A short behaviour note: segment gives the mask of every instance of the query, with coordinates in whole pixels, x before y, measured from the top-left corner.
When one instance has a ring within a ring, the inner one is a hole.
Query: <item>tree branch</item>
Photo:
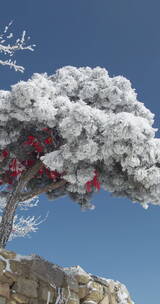
[[[14,68],[16,72],[18,71],[22,73],[24,72],[24,67],[22,66],[18,66],[16,63],[16,61],[6,60],[4,61],[0,60],[0,65],[9,66],[10,68]]]
[[[34,189],[33,191],[24,193],[20,193],[19,200],[21,202],[28,200],[34,197],[46,192],[51,191],[53,190],[61,187],[67,183],[67,181],[63,180],[61,180],[55,183],[52,183],[48,185],[43,186],[45,187]]]
[[[22,185],[22,187],[25,187],[28,182],[36,175],[39,170],[43,165],[43,164],[41,160],[37,160],[35,164],[29,169],[22,174],[20,178]]]

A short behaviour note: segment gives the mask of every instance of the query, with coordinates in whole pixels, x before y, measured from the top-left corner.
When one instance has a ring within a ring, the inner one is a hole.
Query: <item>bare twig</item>
[[[17,51],[22,50],[27,50],[34,51],[34,49],[35,45],[27,45],[25,41],[30,39],[30,37],[26,37],[26,31],[23,31],[22,34],[21,38],[18,39],[14,42],[11,44],[7,41],[13,38],[13,34],[12,33],[8,33],[8,30],[11,25],[14,22],[10,22],[8,26],[6,26],[2,34],[0,34],[0,53],[7,56],[12,57]],[[24,67],[22,66],[17,65],[15,60],[8,59],[10,60],[0,60],[0,65],[3,65],[8,66],[15,69],[15,71],[24,72]]]

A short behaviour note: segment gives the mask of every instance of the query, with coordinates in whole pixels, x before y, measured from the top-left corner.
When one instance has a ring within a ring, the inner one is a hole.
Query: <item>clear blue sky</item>
[[[23,52],[17,56],[18,63],[26,66],[26,73],[22,75],[4,67],[0,67],[0,81],[2,89],[8,89],[10,85],[15,83],[21,79],[27,79],[35,72],[52,74],[58,68],[65,65],[84,66],[98,66],[105,67],[111,75],[123,75],[131,80],[138,93],[139,98],[152,112],[156,113],[156,121],[155,126],[159,128],[160,114],[159,99],[160,77],[160,36],[159,32],[160,24],[160,0],[150,0],[58,0],[28,0],[24,1],[18,0],[6,0],[1,2],[0,11],[0,27],[3,28],[10,20],[14,20],[13,31],[18,35],[25,28],[31,37],[31,41],[37,45],[34,53]],[[32,209],[33,214],[44,216],[50,210],[48,221],[41,225],[39,232],[32,235],[32,239],[17,239],[9,244],[8,248],[23,254],[36,253],[55,263],[63,266],[80,265],[87,271],[101,276],[118,280],[126,284],[133,298],[137,304],[143,304],[160,303],[159,287],[160,283],[160,207],[151,207],[146,211],[137,204],[133,204],[127,199],[112,198],[109,194],[102,191],[93,198],[96,207],[95,211],[81,212],[78,206],[66,197],[56,202],[48,202],[45,196],[40,197],[40,207]]]

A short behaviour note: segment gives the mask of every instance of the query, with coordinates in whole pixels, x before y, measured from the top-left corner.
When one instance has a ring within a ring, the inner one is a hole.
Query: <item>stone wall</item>
[[[0,249],[0,304],[17,304],[21,303],[28,304],[118,304],[133,304],[133,303],[125,286],[117,281],[102,278],[86,273],[82,268],[78,266],[67,268],[62,268],[54,264],[48,262],[36,255],[28,256],[22,256],[6,250]]]

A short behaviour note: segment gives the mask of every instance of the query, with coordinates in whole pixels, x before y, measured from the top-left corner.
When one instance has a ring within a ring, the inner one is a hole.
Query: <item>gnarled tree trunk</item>
[[[16,209],[20,200],[20,195],[22,191],[27,184],[35,175],[38,171],[42,165],[42,163],[39,159],[34,166],[27,171],[22,174],[19,181],[17,186],[15,190],[11,193],[9,197],[6,205],[3,212],[0,227],[0,247],[4,248],[6,245],[10,235],[12,231],[13,223],[13,221],[15,214]]]

